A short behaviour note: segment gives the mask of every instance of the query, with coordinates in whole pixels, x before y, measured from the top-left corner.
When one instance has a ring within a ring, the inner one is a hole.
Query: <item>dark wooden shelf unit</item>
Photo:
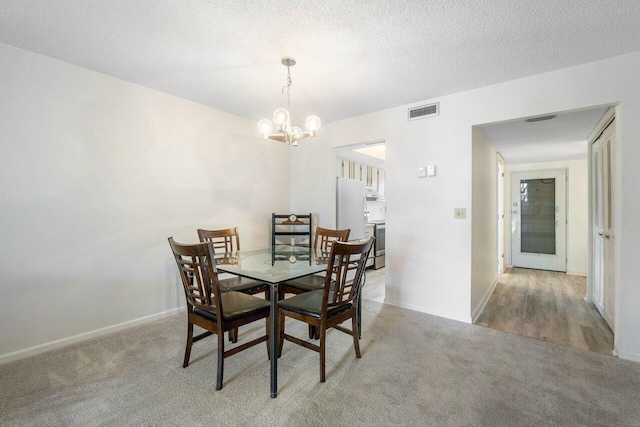
[[[312,243],[312,214],[293,214],[297,217],[297,221],[289,221],[291,214],[280,214],[272,213],[272,245],[285,245],[292,246],[290,238],[285,241],[279,237],[285,236],[294,237],[295,246],[311,247]],[[301,239],[300,236],[307,236],[307,239]]]

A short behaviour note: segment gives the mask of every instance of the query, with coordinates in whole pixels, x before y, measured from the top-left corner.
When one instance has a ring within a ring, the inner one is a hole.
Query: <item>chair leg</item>
[[[225,340],[224,337],[224,333],[220,327],[217,333],[218,337],[218,350],[217,373],[217,379],[216,390],[221,390],[223,385],[224,358],[224,344]]]
[[[326,378],[325,368],[326,356],[326,330],[322,324],[318,327],[320,330],[320,382],[325,382]]]
[[[188,324],[187,339],[183,364],[183,368],[186,368],[189,364],[191,348],[193,343],[193,324],[189,322]]]
[[[238,337],[238,328],[234,328],[228,332],[229,340],[229,341],[233,343],[237,343]]]
[[[361,354],[359,344],[357,325],[357,320],[355,315],[353,318],[352,316],[352,333],[354,342],[354,346],[357,358],[361,358]]]
[[[311,339],[315,338],[316,334],[316,331],[313,325],[309,324],[308,327],[309,339]]]

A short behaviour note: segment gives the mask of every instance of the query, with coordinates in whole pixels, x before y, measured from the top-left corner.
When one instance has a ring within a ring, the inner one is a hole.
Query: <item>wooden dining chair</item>
[[[218,336],[217,365],[217,375],[216,390],[220,390],[223,385],[224,359],[246,349],[266,341],[269,355],[269,321],[270,305],[269,301],[239,292],[233,291],[222,292],[217,276],[212,243],[203,243],[191,245],[183,245],[175,242],[173,238],[168,238],[169,242],[176,261],[186,297],[188,328],[183,367],[187,367],[189,363],[192,344],[214,333]],[[266,334],[227,351],[224,348],[224,332],[232,330],[261,319],[266,319]],[[204,328],[205,332],[194,337],[193,332],[194,325]]]
[[[217,230],[209,230],[199,229],[197,230],[200,242],[211,242],[215,254],[226,253],[231,253],[240,250],[240,242],[238,228],[233,226],[232,228]],[[269,300],[269,285],[265,283],[250,279],[238,276],[219,279],[222,292],[232,291],[236,291],[252,295],[264,292],[265,300]],[[234,330],[229,331],[229,341],[236,343],[238,331],[235,328]]]
[[[200,242],[211,242],[215,254],[236,252],[240,250],[240,240],[237,226],[232,228],[217,230],[209,230],[199,229],[197,230]],[[236,276],[225,279],[220,279],[220,285],[223,292],[232,290],[252,295],[265,292],[265,299],[269,299],[269,285],[265,283],[251,279]]]
[[[373,237],[363,243],[333,242],[325,279],[325,284],[323,288],[303,293],[278,302],[279,310],[279,346],[278,353],[281,355],[284,339],[320,353],[320,381],[324,382],[326,378],[325,372],[326,334],[328,329],[333,328],[353,336],[354,347],[357,359],[361,357],[357,327],[357,305],[360,298],[366,261],[373,242]],[[319,346],[292,336],[285,333],[285,320],[287,316],[306,323],[316,328],[319,332]],[[349,330],[339,325],[349,319],[352,319],[352,328]]]
[[[349,239],[350,229],[340,230],[333,230],[320,227],[316,227],[313,248],[316,253],[316,257],[319,261],[324,262],[321,258],[329,256],[334,242],[339,241],[343,242]],[[324,275],[312,274],[284,282],[279,285],[279,299],[283,299],[286,293],[299,294],[322,288],[325,283],[325,279]]]
[[[347,241],[350,233],[350,229],[340,230],[333,230],[320,227],[316,227],[314,239],[313,249],[316,253],[316,258],[317,262],[326,262],[326,258],[330,255],[333,242],[338,241]],[[299,294],[322,288],[325,282],[325,275],[312,274],[281,283],[278,289],[278,300],[284,299],[286,293],[295,294]],[[309,338],[319,338],[318,331],[311,325],[309,325]]]

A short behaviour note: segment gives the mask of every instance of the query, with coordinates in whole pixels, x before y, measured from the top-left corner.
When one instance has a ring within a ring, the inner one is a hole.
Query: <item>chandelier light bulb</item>
[[[283,108],[279,108],[274,111],[273,118],[274,122],[278,125],[283,125],[289,122],[290,117],[289,116],[289,112],[287,109]]]
[[[321,125],[321,121],[319,117],[315,115],[311,115],[306,118],[306,119],[305,123],[306,127],[309,131],[313,132],[317,131],[320,127]]]
[[[291,134],[295,135],[300,134],[303,132],[301,128],[296,126],[291,128]]]
[[[273,125],[271,121],[267,119],[264,119],[259,121],[258,125],[260,133],[265,134],[269,134],[271,133],[273,129]]]

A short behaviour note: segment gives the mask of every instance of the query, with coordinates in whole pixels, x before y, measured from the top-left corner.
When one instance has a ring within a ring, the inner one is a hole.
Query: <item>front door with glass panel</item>
[[[527,172],[512,172],[511,177],[511,221],[512,225],[511,254],[511,262],[514,267],[530,268],[566,272],[566,169]]]

